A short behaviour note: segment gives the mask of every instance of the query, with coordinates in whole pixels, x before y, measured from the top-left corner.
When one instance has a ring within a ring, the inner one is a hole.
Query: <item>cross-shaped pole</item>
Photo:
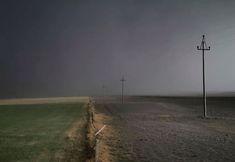
[[[124,90],[124,82],[126,81],[123,75],[121,80],[120,80],[122,84],[122,104],[123,104]]]
[[[201,50],[202,52],[202,56],[203,72],[203,101],[204,111],[204,115],[205,119],[207,117],[207,113],[206,100],[206,90],[205,75],[205,57],[204,53],[206,50],[210,50],[210,46],[207,47],[205,39],[205,35],[202,36],[202,41],[200,46],[197,46],[197,50]]]

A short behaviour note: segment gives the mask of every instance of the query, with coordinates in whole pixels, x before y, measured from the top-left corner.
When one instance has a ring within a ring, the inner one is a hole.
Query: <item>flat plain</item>
[[[112,133],[106,132],[104,130],[102,139],[106,145],[105,148],[108,148],[110,156],[109,161],[126,162],[173,162],[171,161],[180,162],[230,162],[234,161],[235,157],[235,98],[212,98],[208,99],[208,112],[209,118],[205,119],[203,117],[203,110],[201,98],[183,98],[145,97],[126,97],[123,105],[120,103],[120,99],[110,98],[103,100],[96,98],[96,110],[98,114],[102,114],[109,117],[110,121],[104,121],[108,128],[112,128]]]
[[[85,128],[87,112],[84,103],[58,103],[60,104],[52,103],[48,104],[36,104],[4,105],[0,105],[0,162],[29,162],[36,161],[34,162],[65,161],[70,161],[75,160],[80,161],[84,161],[85,157],[86,133]]]

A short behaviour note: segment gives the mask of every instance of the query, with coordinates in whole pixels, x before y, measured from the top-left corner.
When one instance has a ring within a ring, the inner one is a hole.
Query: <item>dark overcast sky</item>
[[[206,40],[211,49],[206,55],[207,88],[210,93],[235,92],[235,0],[229,0],[100,0],[25,0],[1,0],[0,5],[0,98],[29,97],[63,96],[84,95],[96,95],[102,92],[101,85],[106,84],[108,94],[120,94],[120,78],[124,74],[127,80],[126,85],[126,93],[131,94],[156,94],[161,95],[196,94],[201,92],[202,74],[201,51],[196,51],[196,46],[200,44],[202,34],[206,34]]]

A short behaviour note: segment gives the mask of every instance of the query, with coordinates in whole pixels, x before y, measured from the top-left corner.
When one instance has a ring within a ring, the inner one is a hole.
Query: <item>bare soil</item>
[[[110,139],[110,135],[114,134],[112,128],[109,124],[111,120],[111,118],[107,115],[104,113],[99,112],[95,111],[94,106],[94,104],[90,102],[89,108],[90,120],[88,136],[90,143],[91,149],[92,147],[95,151],[95,155],[92,156],[95,156],[91,159],[88,159],[87,162],[95,161],[102,162],[111,162],[112,160],[112,158],[110,156],[110,148],[107,143],[107,139],[108,141]],[[105,129],[103,129],[96,137],[95,135],[105,124]]]
[[[203,112],[201,101],[199,98],[167,98],[145,97],[131,97],[125,99],[125,104],[120,104],[118,99],[110,99],[105,101],[105,105],[100,99],[96,99],[96,112],[106,116],[110,119],[105,121],[112,131],[107,135],[105,137],[105,142],[104,147],[109,148],[109,161],[125,162],[129,162],[133,161],[137,162],[183,162],[181,161],[190,162],[209,162],[224,162],[222,161],[230,162],[235,161],[235,98],[213,98],[208,100],[208,113],[210,117],[206,119],[202,118]]]

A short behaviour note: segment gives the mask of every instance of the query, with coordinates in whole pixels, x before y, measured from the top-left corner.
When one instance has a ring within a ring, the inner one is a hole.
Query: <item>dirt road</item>
[[[218,100],[210,101],[210,108],[214,108],[212,112],[211,109],[209,113],[217,117],[215,118],[205,119],[201,118],[201,102],[197,99],[156,99],[137,98],[133,99],[130,99],[123,105],[117,102],[110,102],[106,101],[104,105],[100,100],[96,100],[96,110],[98,113],[107,115],[112,119],[105,123],[114,129],[113,134],[108,136],[105,143],[109,146],[111,161],[126,162],[130,161],[141,162],[178,162],[186,161],[205,162],[209,161],[214,162],[231,162],[235,160],[235,129],[234,102],[226,102],[223,100],[219,102]]]

